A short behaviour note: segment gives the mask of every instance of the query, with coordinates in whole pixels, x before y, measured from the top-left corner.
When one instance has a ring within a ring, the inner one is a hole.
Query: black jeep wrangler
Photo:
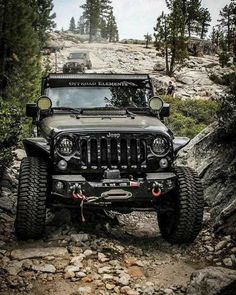
[[[202,224],[204,203],[202,185],[196,173],[188,167],[177,167],[174,162],[178,151],[189,142],[188,138],[177,137],[163,124],[164,118],[169,116],[169,105],[165,104],[162,99],[154,95],[154,90],[152,81],[148,75],[104,74],[51,74],[42,80],[42,95],[35,104],[26,104],[26,115],[33,118],[33,122],[36,126],[33,137],[24,140],[24,146],[28,156],[22,160],[19,182],[17,212],[15,224],[16,234],[19,239],[41,238],[45,229],[46,209],[55,210],[59,207],[76,208],[81,211],[81,217],[84,222],[83,208],[99,208],[125,213],[129,213],[133,211],[156,211],[161,233],[166,240],[172,243],[187,243],[193,241],[199,233]]]

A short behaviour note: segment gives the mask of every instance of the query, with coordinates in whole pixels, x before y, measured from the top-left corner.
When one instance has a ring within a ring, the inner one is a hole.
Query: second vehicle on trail
[[[92,64],[88,52],[72,52],[68,57],[68,61],[64,64],[63,69],[63,73],[72,73],[74,74],[82,72],[83,73],[87,67],[87,69],[92,69]]]
[[[172,243],[188,243],[193,241],[201,230],[204,202],[202,185],[195,171],[190,168],[176,166],[175,161],[178,152],[189,142],[188,138],[176,137],[164,124],[164,118],[169,116],[169,105],[164,103],[161,98],[154,96],[154,89],[152,81],[148,75],[94,74],[51,74],[42,81],[42,95],[36,104],[27,104],[26,111],[28,117],[32,117],[36,127],[35,136],[24,140],[24,145],[27,155],[22,161],[19,180],[17,212],[15,226],[17,237],[21,239],[36,239],[42,237],[45,229],[46,209],[55,210],[60,207],[77,208],[81,211],[81,220],[85,222],[83,208],[87,210],[92,207],[120,212],[125,214],[134,211],[148,211],[152,210],[156,212],[161,233],[166,240]]]

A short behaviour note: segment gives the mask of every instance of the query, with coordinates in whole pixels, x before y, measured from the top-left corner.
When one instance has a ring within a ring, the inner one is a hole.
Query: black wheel
[[[179,244],[184,243],[189,243],[193,241],[197,236],[201,229],[202,225],[204,205],[204,199],[203,188],[200,180],[196,172],[190,168],[186,167],[177,167],[175,170],[177,177],[177,187],[168,197],[163,196],[163,202],[167,210],[158,212],[158,221],[161,233],[164,239],[165,239],[171,243],[175,243]]]
[[[17,210],[15,224],[15,228],[16,234],[18,238],[23,240],[32,239],[38,239],[42,237],[44,233],[45,228],[46,210],[46,206],[48,191],[48,171],[47,166],[44,160],[39,158],[35,158],[24,158],[21,164],[19,179],[18,194]]]

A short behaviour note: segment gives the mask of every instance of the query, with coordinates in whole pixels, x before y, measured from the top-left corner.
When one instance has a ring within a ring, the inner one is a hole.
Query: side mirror
[[[33,118],[37,117],[38,111],[39,110],[37,104],[33,103],[27,103],[26,106],[26,116],[29,117]]]
[[[171,116],[170,115],[170,105],[166,103],[164,103],[162,108],[160,112],[160,117],[163,118]]]

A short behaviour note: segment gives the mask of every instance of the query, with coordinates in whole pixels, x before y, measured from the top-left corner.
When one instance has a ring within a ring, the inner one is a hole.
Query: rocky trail
[[[73,212],[63,209],[53,214],[48,211],[46,236],[43,240],[22,242],[17,241],[14,232],[14,222],[16,207],[17,186],[20,162],[24,156],[23,150],[16,150],[14,164],[5,173],[1,182],[0,205],[0,293],[5,295],[25,293],[30,294],[67,294],[71,295],[96,294],[125,294],[129,295],[176,294],[200,295],[211,294],[234,294],[236,278],[236,274],[234,270],[236,266],[236,246],[231,234],[221,236],[217,235],[212,231],[211,211],[206,207],[203,230],[193,244],[179,246],[170,244],[162,239],[159,232],[155,213],[135,213],[124,215],[113,212],[109,214],[105,212],[91,212],[85,211],[86,223],[80,224],[80,212]],[[97,44],[77,44],[66,42],[62,51],[58,55],[58,72],[62,67],[68,53],[79,49],[90,51],[93,68],[90,72],[133,72],[150,72],[159,86],[164,88],[169,78],[160,72],[153,69],[158,60],[154,49],[145,49],[141,46]],[[192,73],[202,79],[206,79],[207,71],[205,66],[199,69],[198,63],[204,63],[210,68],[217,68],[215,57],[192,58],[188,61],[193,65],[187,77],[185,83],[176,81],[179,93],[187,92],[186,98],[191,94],[191,83],[187,80],[194,77]],[[199,83],[195,88],[194,93],[200,93],[208,87],[213,92],[208,97],[225,90],[221,87],[217,86],[208,79],[204,82],[208,85]],[[54,61],[53,53],[50,60]]]
[[[87,43],[77,44],[73,42],[65,41],[63,49],[58,53],[57,60],[57,67],[55,67],[55,57],[51,55],[51,62],[52,70],[60,72],[70,52],[81,50],[90,52],[90,55],[93,66],[92,70],[88,70],[85,72],[100,73],[149,73],[154,80],[156,88],[159,93],[165,93],[170,77],[166,76],[164,71],[165,65],[163,56],[157,55],[157,52],[154,47],[146,49],[143,45],[123,44],[102,44],[98,43],[88,44]],[[229,73],[235,69],[226,67],[222,69],[218,62],[218,57],[214,56],[206,56],[202,57],[190,57],[186,62],[183,67],[177,69],[175,75],[171,79],[177,88],[176,95],[187,98],[198,97],[209,99],[210,98],[219,98],[226,90],[225,86],[216,84],[209,78],[212,74],[220,76],[225,73]]]

